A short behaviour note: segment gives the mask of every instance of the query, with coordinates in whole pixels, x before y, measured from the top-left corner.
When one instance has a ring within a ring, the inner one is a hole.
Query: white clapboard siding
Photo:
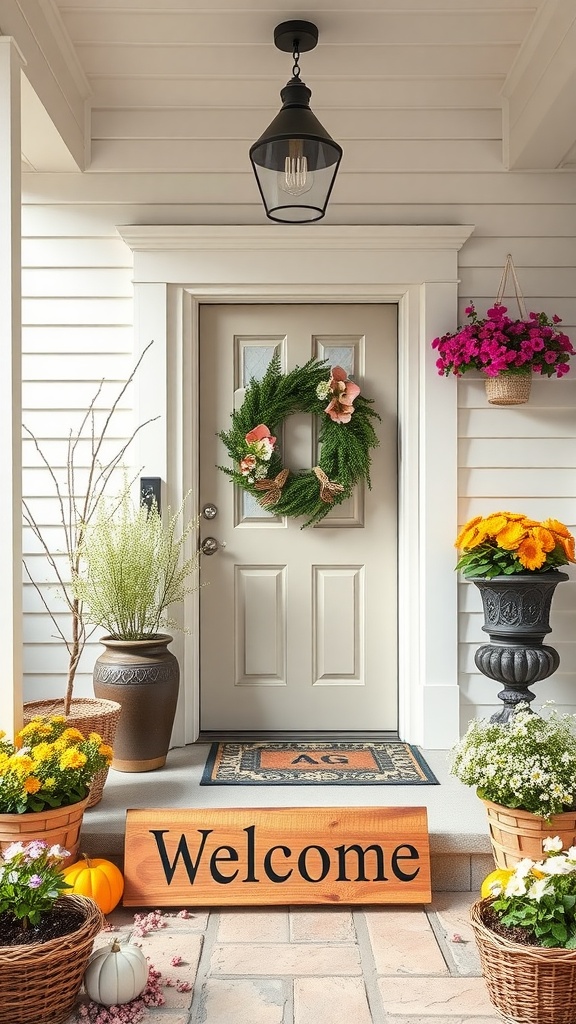
[[[132,253],[120,239],[109,217],[106,228],[94,208],[85,211],[81,230],[73,230],[60,218],[40,223],[43,207],[26,207],[26,215],[31,214],[23,233],[23,421],[36,437],[65,494],[68,435],[76,438],[89,406],[103,381],[96,403],[95,430],[97,438],[134,364],[133,321]],[[23,533],[23,549],[26,568],[40,589],[42,597],[23,570],[25,700],[64,694],[68,656],[42,601],[47,602],[66,638],[71,636],[71,622],[57,584],[33,532],[25,526]],[[52,478],[31,438],[23,432],[23,490],[52,553],[64,551],[59,505]],[[133,387],[126,389],[113,416],[100,455],[104,465],[117,454],[135,427]],[[84,494],[91,455],[91,423],[86,422],[75,450],[75,492],[80,503]],[[86,647],[75,682],[75,695],[92,696],[91,669],[101,650],[97,630]],[[108,493],[115,494],[123,485],[123,471],[119,468],[112,477]],[[65,554],[55,554],[58,565],[66,578],[68,563]],[[133,475],[130,448],[124,459]]]
[[[278,112],[274,96],[273,106],[236,111],[229,108],[197,108],[184,112],[178,108],[158,110],[95,110],[92,119],[92,140],[165,140],[189,139],[201,145],[203,141],[228,138],[244,141],[244,151]],[[451,109],[437,110],[432,118],[427,110],[391,109],[358,109],[338,111],[337,132],[343,147],[347,141],[363,139],[501,139],[502,133],[501,114],[495,109],[455,110]],[[337,115],[328,109],[325,114],[328,123]]]
[[[118,78],[94,77],[96,160],[107,160],[109,169],[80,175],[24,174],[25,267],[56,270],[60,296],[25,295],[25,354],[42,356],[51,404],[44,401],[45,386],[32,369],[25,383],[26,422],[47,441],[58,466],[57,443],[77,420],[79,386],[84,400],[103,370],[115,379],[131,362],[132,304],[126,291],[132,256],[116,234],[117,224],[264,224],[265,220],[238,123],[226,170],[209,171],[209,156],[192,150],[202,146],[201,133],[226,127],[226,113],[195,110],[188,125],[179,111],[158,108],[186,106],[193,79],[125,79],[124,96],[133,98],[134,112],[117,102]],[[326,216],[326,224],[475,224],[475,231],[460,253],[460,318],[472,298],[481,312],[494,301],[506,253],[513,253],[528,308],[559,314],[569,335],[576,341],[576,249],[574,241],[574,176],[544,172],[506,173],[499,169],[482,171],[469,146],[483,148],[481,168],[490,165],[500,136],[488,134],[502,79],[484,77],[480,93],[451,68],[450,77],[425,81],[428,104],[422,104],[422,83],[390,77],[375,90],[373,81],[351,80],[344,83],[351,96],[347,105],[360,107],[357,126],[348,123],[351,136]],[[458,522],[502,508],[521,511],[539,520],[552,515],[576,530],[576,369],[564,380],[534,380],[529,404],[506,409],[488,406],[481,375],[445,380],[442,386],[458,396],[459,472]],[[483,678],[474,666],[474,650],[483,639],[480,596],[473,584],[459,583],[461,725],[498,709],[498,683]],[[559,646],[562,662],[559,673],[534,687],[538,704],[554,694],[560,706],[576,710],[576,644],[571,639],[576,613],[576,579],[558,587],[554,598],[551,641]],[[24,588],[26,643],[38,648],[27,665],[26,696],[43,696],[58,676],[38,663],[55,645],[43,623],[40,601],[28,584]],[[211,89],[202,84],[203,107],[225,108],[236,90],[254,108],[261,94],[262,129],[266,125],[271,95],[284,84],[274,75],[259,79],[234,81],[233,69]],[[436,120],[433,107],[452,107],[460,117],[478,97],[457,167],[472,167],[465,172],[435,164],[455,141],[444,109]],[[360,129],[368,108],[377,119],[383,87],[387,91],[386,110],[367,150],[369,167],[361,166],[351,131]],[[24,446],[25,481],[43,493],[40,467],[28,444]],[[104,68],[131,55],[125,45],[106,57],[104,45],[90,46],[89,57]],[[321,119],[328,126],[332,82],[312,79],[313,96],[327,105]],[[127,436],[133,427],[129,402],[118,412],[111,437]],[[47,527],[58,513],[53,498],[38,496],[39,513]],[[183,153],[198,167],[193,173],[172,173]],[[108,0],[108,7],[151,7],[147,0]],[[151,154],[159,173],[151,172],[146,158],[132,171],[135,154]],[[97,643],[88,648],[84,659],[88,674],[100,648]],[[397,125],[425,126],[419,141]],[[422,47],[429,63],[443,59],[432,47]],[[94,4],[76,0],[68,8],[70,15]],[[457,556],[449,536],[445,548],[454,555],[446,571],[452,573]],[[189,9],[188,0],[171,0],[171,9]],[[391,4],[368,0],[368,9],[388,9]],[[48,367],[62,366],[62,356],[72,364],[64,374]],[[391,106],[411,108],[405,122]],[[122,169],[112,166],[120,151],[126,156]],[[427,10],[427,0],[417,0],[411,8]],[[31,286],[42,288],[42,277],[30,277]],[[29,538],[25,541],[30,557],[37,559]],[[179,47],[170,47],[170,54],[180,61]],[[78,693],[90,678],[82,673]]]

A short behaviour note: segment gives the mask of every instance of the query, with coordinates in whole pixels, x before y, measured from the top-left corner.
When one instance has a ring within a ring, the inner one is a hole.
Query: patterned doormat
[[[212,744],[200,785],[437,785],[438,781],[417,749],[410,744],[398,741],[368,742],[337,742],[323,741],[287,742],[225,742]]]

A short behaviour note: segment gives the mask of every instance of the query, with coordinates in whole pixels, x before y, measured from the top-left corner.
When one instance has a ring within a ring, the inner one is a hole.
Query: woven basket
[[[89,796],[83,800],[60,808],[47,809],[43,811],[20,813],[0,813],[0,849],[4,849],[14,842],[27,843],[35,839],[42,839],[51,846],[60,845],[69,851],[69,857],[64,861],[62,866],[74,863],[78,858],[80,843],[80,836],[84,814],[89,802]]]
[[[527,373],[517,374],[504,372],[495,377],[486,377],[485,382],[485,388],[489,404],[502,406],[524,404],[528,401],[531,389],[532,375],[531,371]]]
[[[98,733],[106,744],[113,746],[117,726],[121,711],[121,705],[114,701],[92,698],[73,698],[67,721],[68,725],[78,729],[85,735],[94,732]],[[23,714],[24,725],[28,723],[36,716],[49,717],[64,714],[64,699],[52,699],[24,703]],[[92,807],[101,800],[104,786],[108,775],[108,766],[97,773],[90,788],[88,807]]]
[[[576,951],[562,948],[551,949],[524,945],[501,937],[489,929],[482,921],[483,910],[492,902],[492,897],[474,902],[470,912],[472,925],[479,952],[482,970],[491,1001],[506,1021],[512,1024],[576,1024]]]
[[[94,901],[87,897],[76,895],[64,895],[56,901],[55,907],[72,903],[83,915],[85,921],[77,930],[67,935],[43,943],[15,946],[0,946],[0,1024],[58,1024],[66,1019],[74,1008],[93,943],[103,924],[103,915]]]
[[[576,844],[576,810],[555,815],[548,822],[539,816],[527,811],[508,808],[486,800],[482,800],[487,812],[491,843],[496,867],[501,868],[514,868],[519,861],[526,857],[538,861],[544,856],[542,844],[545,838],[559,836],[565,849]]]

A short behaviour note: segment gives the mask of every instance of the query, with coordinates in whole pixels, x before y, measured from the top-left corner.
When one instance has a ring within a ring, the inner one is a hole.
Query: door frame
[[[135,348],[139,353],[152,337],[155,342],[137,376],[135,410],[139,419],[160,416],[147,430],[139,454],[143,474],[162,477],[166,502],[175,510],[188,490],[198,494],[198,372],[199,308],[204,303],[339,302],[397,303],[398,307],[399,533],[398,630],[400,738],[430,748],[449,748],[459,737],[457,586],[452,542],[457,529],[457,382],[438,377],[430,339],[453,329],[458,317],[458,252],[474,230],[470,225],[440,226],[249,227],[137,225],[116,229],[134,252]],[[174,736],[176,745],[196,740],[199,727],[198,594],[188,595],[182,614],[190,632],[175,637],[173,648],[180,661],[183,681]]]

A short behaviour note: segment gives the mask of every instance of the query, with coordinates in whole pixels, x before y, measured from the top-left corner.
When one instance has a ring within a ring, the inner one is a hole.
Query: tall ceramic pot
[[[179,687],[179,667],[177,659],[167,648],[173,637],[167,634],[159,634],[147,640],[123,641],[104,636],[101,640],[106,649],[99,657],[94,665],[93,684],[95,696],[119,702],[121,710],[116,732],[112,765],[113,770],[128,772],[144,772],[162,767],[165,763],[175,716]]]
[[[568,579],[568,574],[557,570],[544,573],[530,572],[497,576],[490,579],[479,578],[472,580],[481,592],[485,621],[482,629],[489,634],[490,642],[480,646],[475,655],[475,665],[485,676],[504,684],[504,688],[498,695],[505,707],[492,717],[492,721],[507,722],[520,701],[531,702],[536,696],[528,689],[529,685],[549,677],[558,668],[560,659],[556,649],[543,643],[551,628],[549,619],[553,595],[557,584]]]

